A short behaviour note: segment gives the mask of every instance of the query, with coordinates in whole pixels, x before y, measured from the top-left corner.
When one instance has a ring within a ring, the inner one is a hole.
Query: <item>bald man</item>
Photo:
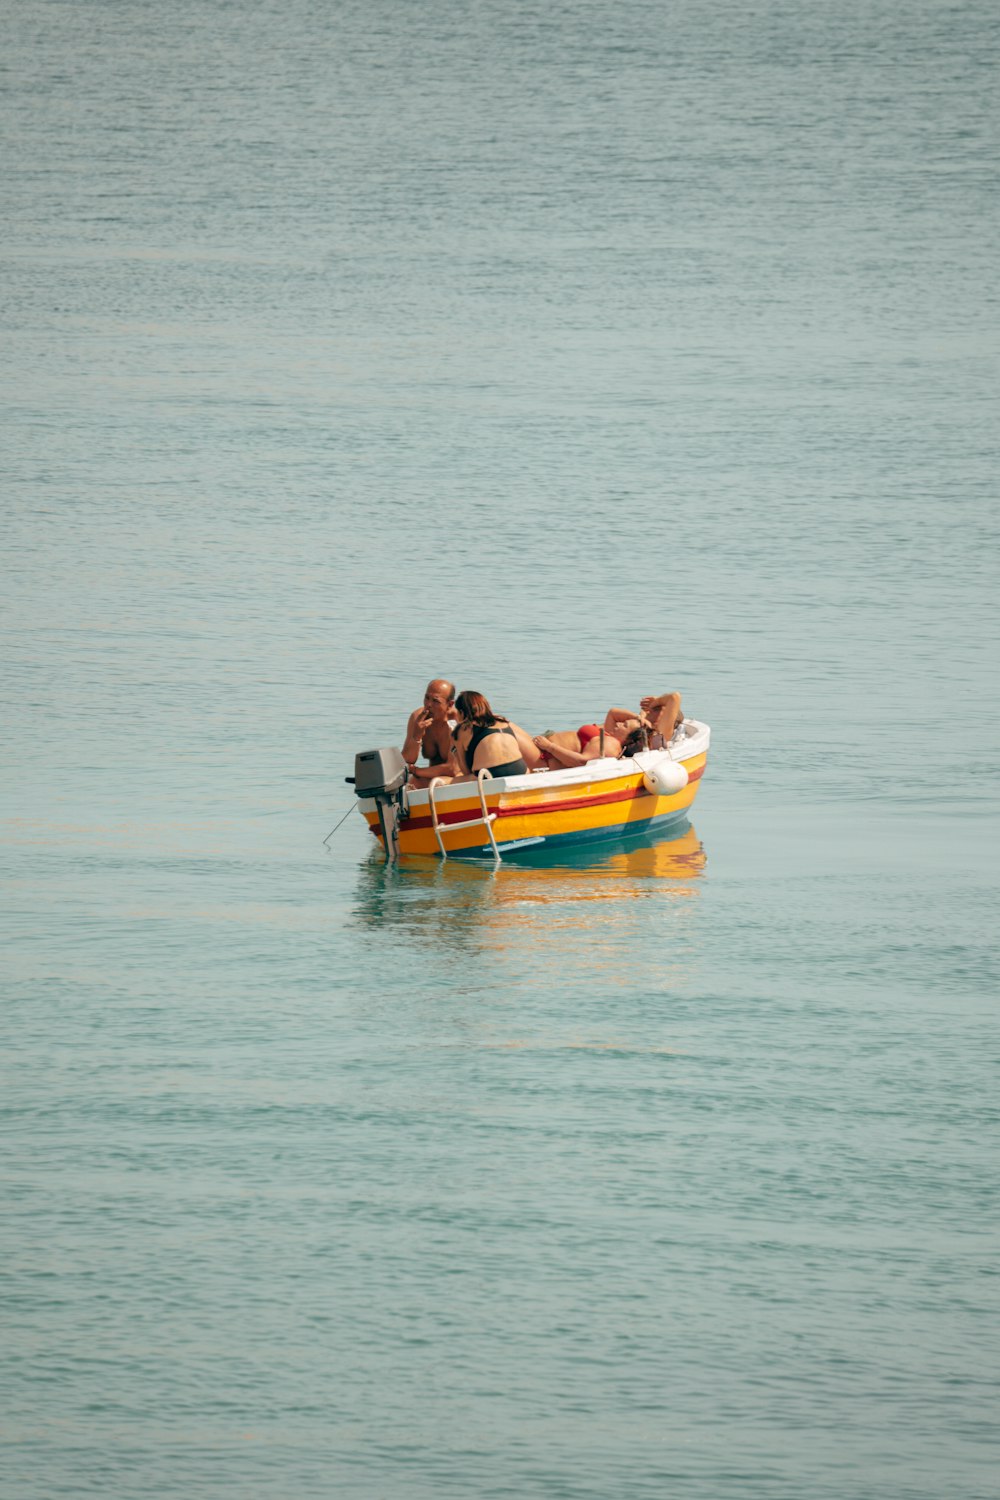
[[[457,763],[454,758],[452,738],[452,725],[455,691],[454,684],[444,679],[434,679],[427,685],[422,707],[414,710],[409,717],[403,749],[403,757],[409,766],[411,783],[425,786],[434,776],[449,776],[458,774]],[[416,763],[421,753],[429,764],[417,767]]]

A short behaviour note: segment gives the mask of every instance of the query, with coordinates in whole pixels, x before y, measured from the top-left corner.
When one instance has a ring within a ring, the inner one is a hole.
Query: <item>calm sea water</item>
[[[3,468],[2,1132],[0,1490],[5,1500],[524,1497],[558,1500],[984,1500],[997,1494],[997,683],[998,27],[992,4],[592,0],[276,1],[25,0],[7,8],[0,55]],[[435,674],[479,690],[537,732],[676,685],[715,738],[691,827],[678,839],[556,869],[383,868],[357,815],[322,843],[347,808],[354,751],[394,742]]]

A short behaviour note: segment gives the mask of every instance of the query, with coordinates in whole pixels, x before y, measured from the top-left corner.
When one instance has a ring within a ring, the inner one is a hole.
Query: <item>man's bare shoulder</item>
[[[441,725],[433,724],[425,731],[423,741],[424,745],[431,745],[440,750],[450,750],[453,740],[451,727],[447,724]]]

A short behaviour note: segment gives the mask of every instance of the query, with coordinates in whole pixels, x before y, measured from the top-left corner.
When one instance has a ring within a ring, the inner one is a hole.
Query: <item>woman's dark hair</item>
[[[648,748],[645,732],[641,726],[632,730],[624,740],[622,752],[622,758],[630,758],[644,749]]]
[[[500,721],[493,711],[488,701],[482,694],[472,691],[462,691],[455,700],[455,709],[463,720],[467,720],[477,725],[491,726]]]

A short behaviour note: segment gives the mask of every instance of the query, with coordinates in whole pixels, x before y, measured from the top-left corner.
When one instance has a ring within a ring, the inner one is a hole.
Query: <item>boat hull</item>
[[[500,857],[575,849],[639,834],[660,832],[685,819],[694,801],[707,765],[708,726],[691,724],[688,741],[669,757],[686,768],[687,782],[680,790],[665,795],[650,789],[644,774],[667,752],[649,752],[628,760],[601,760],[570,770],[484,781],[483,794]],[[433,809],[427,790],[410,791],[408,812],[399,823],[399,854],[494,859],[494,853],[484,821],[477,782],[445,784],[435,789]],[[363,799],[359,806],[373,834],[381,840],[376,802]]]

